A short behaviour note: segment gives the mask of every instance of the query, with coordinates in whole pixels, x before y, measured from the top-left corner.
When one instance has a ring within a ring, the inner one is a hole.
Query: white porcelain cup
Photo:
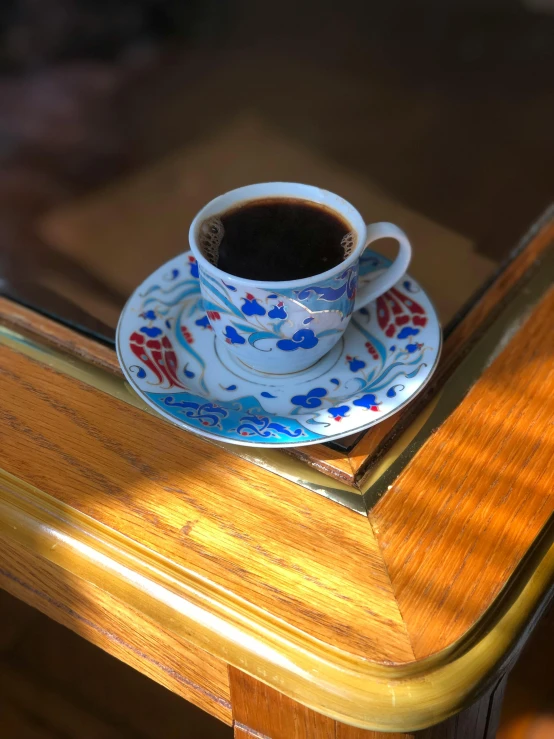
[[[274,182],[251,185],[230,191],[214,199],[201,209],[192,222],[189,234],[190,246],[198,264],[201,290],[208,318],[218,341],[224,342],[233,356],[249,368],[269,374],[282,374],[300,371],[313,365],[337,343],[347,327],[353,311],[363,307],[393,286],[407,270],[411,257],[411,246],[406,234],[394,224],[384,222],[367,225],[358,211],[343,198],[326,190],[303,184]],[[325,272],[299,280],[283,281],[260,281],[241,278],[223,271],[214,264],[217,234],[212,234],[217,217],[237,206],[250,201],[269,198],[294,198],[322,205],[334,211],[350,225],[353,238],[343,261]],[[379,238],[393,238],[399,243],[399,252],[394,262],[357,292],[359,259],[367,247]]]

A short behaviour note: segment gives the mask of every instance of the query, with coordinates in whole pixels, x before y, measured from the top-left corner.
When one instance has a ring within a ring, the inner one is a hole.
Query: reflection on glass
[[[16,0],[1,10],[0,99],[0,289],[49,310],[56,294],[56,316],[76,318],[70,302],[113,328],[129,292],[161,262],[186,249],[188,224],[202,204],[226,189],[257,181],[289,180],[321,185],[348,197],[369,221],[392,220],[408,231],[416,250],[412,271],[432,297],[445,324],[468,299],[548,202],[552,190],[551,133],[554,121],[554,104],[550,91],[554,58],[554,13],[550,2],[435,3],[284,0],[277,5],[253,1],[175,0],[100,3],[47,0],[37,5]]]

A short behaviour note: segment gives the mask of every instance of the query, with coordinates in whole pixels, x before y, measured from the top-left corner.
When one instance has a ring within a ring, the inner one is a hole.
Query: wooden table
[[[395,423],[371,430],[346,453],[322,446],[307,460],[277,452],[250,454],[179,431],[145,409],[120,379],[112,351],[3,299],[0,304],[0,586],[235,728],[235,737],[369,739],[389,731],[393,737],[494,737],[506,676],[550,599],[554,572],[554,539],[551,519],[554,506],[554,344],[553,333],[554,217],[549,213],[447,336],[441,368],[424,398],[395,418]]]

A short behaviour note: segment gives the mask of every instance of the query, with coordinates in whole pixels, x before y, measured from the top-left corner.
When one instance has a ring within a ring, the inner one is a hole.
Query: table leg
[[[502,679],[493,689],[467,709],[436,726],[421,731],[402,733],[384,733],[360,729],[342,724],[309,709],[249,676],[234,668],[230,668],[230,677],[235,739],[495,739],[506,679]]]

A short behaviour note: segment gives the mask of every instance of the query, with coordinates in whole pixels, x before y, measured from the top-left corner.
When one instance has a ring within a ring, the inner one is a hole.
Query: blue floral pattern
[[[358,372],[366,367],[366,362],[355,357],[346,356],[346,360],[348,364],[350,371],[354,373]]]
[[[341,421],[343,417],[347,415],[350,409],[349,405],[343,405],[335,407],[330,407],[327,412],[333,417],[335,421]]]
[[[296,438],[307,435],[305,430],[300,427],[291,429],[289,425],[273,420],[265,416],[260,415],[258,416],[246,416],[240,419],[240,424],[236,430],[239,435],[244,436],[259,436],[266,439],[271,437],[275,437],[279,438],[280,435],[285,435],[291,438]]]
[[[246,397],[236,401],[220,401],[216,404],[204,400],[193,394],[183,393],[168,396],[160,393],[148,392],[147,397],[158,408],[163,411],[169,411],[176,421],[185,421],[189,426],[202,429],[223,438],[245,441],[258,439],[270,444],[281,443],[285,440],[297,440],[307,442],[320,440],[321,436],[315,432],[286,417],[268,416],[254,397]]]
[[[322,405],[322,400],[327,394],[327,389],[320,387],[310,389],[306,395],[296,395],[291,398],[291,403],[294,405],[300,406],[311,409],[316,408]]]
[[[297,299],[312,310],[321,309],[321,305],[326,303],[338,301],[342,299],[339,309],[343,314],[343,316],[349,316],[353,309],[353,302],[355,297],[358,277],[358,266],[353,266],[336,276],[319,285],[303,289],[299,291],[292,291]]]
[[[276,319],[287,319],[287,314],[286,310],[283,306],[283,301],[281,301],[272,307],[268,312],[269,318]],[[310,318],[305,320],[304,323],[307,321],[314,320]]]
[[[202,425],[221,428],[221,420],[229,415],[227,410],[220,406],[211,402],[202,403],[191,400],[181,400],[179,396],[167,396],[162,399],[165,406],[172,408],[179,408],[186,418],[198,420]]]
[[[244,301],[243,305],[241,309],[243,313],[247,316],[256,316],[254,315],[264,316],[266,313],[266,311],[255,297],[248,292],[242,299]]]
[[[308,329],[301,329],[294,333],[291,339],[282,339],[276,342],[276,346],[283,351],[295,351],[298,349],[310,349],[316,346],[318,342],[318,339],[312,330]]]
[[[237,344],[245,344],[245,339],[237,331],[234,327],[230,326],[225,327],[224,335],[228,343]]]
[[[248,346],[265,352],[275,349],[286,352],[294,352],[300,349],[314,349],[323,339],[320,355],[328,351],[336,340],[336,335],[342,333],[344,320],[350,316],[353,311],[358,272],[356,267],[352,267],[318,286],[297,290],[283,290],[279,293],[260,290],[255,294],[247,292],[243,295],[223,281],[206,274],[200,276],[207,312],[215,311],[227,317],[228,323],[245,341],[232,340],[234,344]],[[305,327],[313,323],[309,330],[299,329],[299,324]],[[230,338],[226,329],[224,338]]]

